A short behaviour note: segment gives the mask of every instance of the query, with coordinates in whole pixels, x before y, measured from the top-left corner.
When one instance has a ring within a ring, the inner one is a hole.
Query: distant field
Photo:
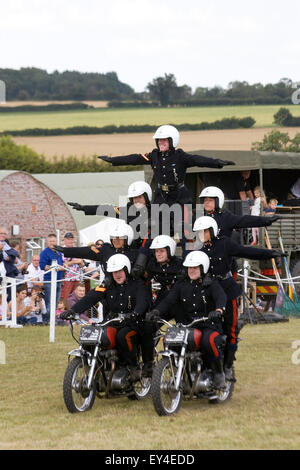
[[[152,133],[107,134],[99,135],[84,135],[64,136],[42,137],[14,137],[13,139],[17,144],[26,145],[41,154],[44,154],[47,158],[74,155],[78,157],[96,155],[127,155],[133,153],[141,153],[148,152],[153,149],[155,145]],[[190,131],[180,132],[180,147],[187,151],[200,150],[250,150],[253,142],[262,140],[264,136],[273,130],[273,128],[253,128],[249,129],[219,130],[195,131]],[[300,128],[276,128],[281,132],[288,133],[292,139],[300,130]]]
[[[130,109],[117,109],[101,108],[89,110],[73,111],[43,112],[29,112],[7,113],[0,114],[0,131],[11,130],[16,130],[28,128],[63,128],[75,126],[96,126],[100,127],[113,124],[115,125],[146,124],[159,125],[168,123],[172,124],[210,122],[227,117],[234,117],[240,118],[248,116],[252,116],[256,121],[255,127],[268,127],[273,126],[273,116],[281,106],[275,106],[241,106],[174,108]],[[287,106],[294,116],[300,116],[300,106],[295,105]]]
[[[74,103],[74,100],[67,100],[63,101],[8,101],[3,105],[6,107],[12,107],[28,105],[35,106],[44,106],[50,104],[69,104]],[[96,108],[103,108],[107,107],[108,101],[89,101],[84,100],[79,102],[85,103]]]

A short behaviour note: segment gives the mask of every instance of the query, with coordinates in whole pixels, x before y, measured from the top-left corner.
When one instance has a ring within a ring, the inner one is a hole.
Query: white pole
[[[6,276],[3,276],[2,281],[2,288],[1,292],[2,296],[2,320],[0,321],[0,325],[5,325],[6,327],[7,319],[7,280]]]
[[[51,271],[51,283],[50,304],[50,325],[49,338],[49,342],[54,343],[55,341],[55,328],[56,306],[56,296],[57,276],[57,272],[55,268],[54,267]],[[56,266],[57,266],[57,261],[53,259],[51,266],[51,267]]]
[[[12,313],[10,322],[7,322],[6,326],[8,326],[11,328],[23,328],[23,325],[17,324],[16,299],[16,282],[17,282],[16,278],[8,278],[9,281],[11,285],[11,307],[12,305],[11,311]]]

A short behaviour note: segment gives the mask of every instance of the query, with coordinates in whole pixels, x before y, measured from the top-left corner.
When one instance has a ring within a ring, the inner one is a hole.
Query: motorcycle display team
[[[155,410],[160,415],[170,415],[178,410],[183,399],[205,398],[211,403],[223,403],[232,396],[235,380],[234,364],[238,343],[238,299],[242,293],[235,279],[236,258],[263,259],[274,258],[279,264],[282,251],[250,247],[238,244],[231,237],[234,229],[268,226],[280,217],[238,216],[223,208],[225,195],[220,188],[210,186],[203,189],[199,196],[199,203],[203,208],[203,215],[197,218],[192,207],[193,196],[184,184],[186,169],[193,166],[221,168],[234,162],[189,154],[178,148],[179,134],[175,126],[163,125],[158,128],[154,135],[156,146],[150,153],[115,157],[98,157],[114,165],[151,165],[157,186],[153,198],[151,186],[143,181],[133,182],[128,189],[128,203],[124,208],[105,205],[84,206],[77,202],[68,204],[76,210],[84,211],[86,215],[102,215],[117,218],[119,223],[112,222],[109,231],[109,241],[100,248],[93,246],[67,248],[56,246],[66,257],[99,261],[105,275],[104,281],[68,310],[61,314],[62,319],[69,320],[72,334],[80,346],[69,353],[70,360],[64,378],[63,390],[66,407],[71,413],[90,410],[96,397],[126,396],[130,399],[142,399],[151,394]],[[103,305],[103,320],[91,319],[89,324],[82,324],[78,341],[74,334],[74,324],[82,323],[79,315],[99,303]],[[180,217],[174,218],[171,210],[169,224],[153,210],[158,205],[165,205],[171,208],[177,207]],[[177,248],[182,252],[180,257],[175,254]]]

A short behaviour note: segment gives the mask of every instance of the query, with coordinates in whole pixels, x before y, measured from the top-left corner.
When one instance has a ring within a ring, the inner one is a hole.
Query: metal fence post
[[[53,259],[51,266],[52,270],[51,271],[51,281],[50,302],[50,325],[49,338],[49,342],[55,342],[55,328],[56,306],[56,299],[57,277],[57,270],[56,272],[57,261]]]
[[[2,279],[2,287],[1,291],[2,299],[2,320],[0,321],[0,325],[2,325],[6,326],[7,322],[7,280],[6,276],[3,276]]]
[[[17,324],[17,320],[16,301],[16,287],[17,279],[15,278],[7,278],[10,283],[11,287],[11,320],[7,322],[6,327],[15,328],[23,328],[23,325],[19,324]]]

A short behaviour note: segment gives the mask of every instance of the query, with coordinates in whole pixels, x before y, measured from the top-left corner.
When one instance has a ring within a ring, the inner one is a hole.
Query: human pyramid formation
[[[231,236],[234,229],[250,227],[263,227],[271,224],[280,217],[237,216],[224,209],[224,194],[220,188],[210,186],[203,189],[199,197],[204,209],[204,215],[196,218],[192,206],[192,195],[184,184],[186,169],[193,166],[220,168],[233,162],[189,154],[178,148],[179,134],[175,126],[165,125],[158,128],[154,135],[156,146],[150,153],[113,157],[102,156],[98,158],[115,165],[134,165],[151,164],[157,185],[153,199],[150,185],[143,181],[137,181],[128,187],[129,202],[126,207],[115,207],[106,205],[84,206],[77,203],[69,203],[74,209],[84,211],[86,215],[114,216],[127,222],[120,224],[112,223],[109,235],[111,241],[100,248],[93,246],[67,248],[58,246],[54,247],[66,256],[99,261],[105,274],[104,282],[92,290],[69,310],[62,313],[61,318],[65,320],[85,311],[99,302],[103,304],[104,318],[113,318],[119,314],[127,314],[125,323],[108,327],[105,335],[108,348],[116,347],[122,360],[130,370],[132,382],[139,379],[137,351],[141,345],[143,365],[142,375],[151,378],[153,367],[154,338],[159,318],[170,319],[186,324],[205,315],[209,319],[197,328],[200,332],[197,348],[205,354],[213,372],[214,386],[221,389],[227,380],[234,380],[232,367],[237,349],[238,319],[237,300],[242,293],[233,273],[234,258],[265,259],[275,258],[278,262],[283,253],[279,251],[243,246],[232,240]],[[179,218],[170,217],[169,223],[164,226],[165,218],[157,216],[156,206],[178,207]],[[180,232],[179,245],[182,249],[182,257],[175,256],[177,244],[174,238]],[[154,297],[152,290],[152,281],[160,283],[160,289]],[[225,349],[221,348],[222,335],[226,335]],[[187,230],[187,219],[193,230]],[[165,233],[166,226],[171,229]]]

